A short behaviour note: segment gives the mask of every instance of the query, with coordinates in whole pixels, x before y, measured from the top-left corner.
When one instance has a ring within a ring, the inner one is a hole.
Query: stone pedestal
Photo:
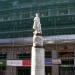
[[[14,66],[7,66],[6,69],[6,75],[16,75],[16,67]],[[8,60],[12,60],[16,59],[17,55],[16,57],[16,53],[15,50],[9,50],[7,54],[7,58]]]
[[[43,48],[39,48],[38,46],[38,48],[34,47],[32,47],[32,56],[31,61],[32,59],[31,68],[31,75],[45,75],[45,65],[44,61],[46,60],[44,60],[45,56],[44,58],[45,53],[44,55],[44,49]]]
[[[52,75],[59,75],[59,68],[58,64],[54,64],[52,67]],[[58,57],[58,52],[56,50],[52,50],[52,59],[57,59]]]

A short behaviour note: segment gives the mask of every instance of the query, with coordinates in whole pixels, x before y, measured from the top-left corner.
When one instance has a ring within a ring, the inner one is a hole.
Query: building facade
[[[3,75],[26,75],[30,75],[31,68],[31,54],[32,40],[33,32],[32,28],[33,24],[33,19],[35,15],[35,13],[39,13],[40,18],[42,26],[42,30],[44,39],[45,57],[45,74],[48,75],[64,75],[62,74],[69,75],[74,75],[75,73],[75,36],[75,1],[73,0],[0,0],[0,74]]]

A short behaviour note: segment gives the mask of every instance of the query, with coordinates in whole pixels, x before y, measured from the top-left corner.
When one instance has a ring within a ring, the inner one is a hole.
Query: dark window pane
[[[51,52],[45,52],[45,58],[51,58]]]

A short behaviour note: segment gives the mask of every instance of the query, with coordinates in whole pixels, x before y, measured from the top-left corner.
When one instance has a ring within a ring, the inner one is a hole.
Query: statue
[[[34,28],[34,34],[41,33],[42,34],[41,26],[40,21],[40,19],[37,13],[36,12],[36,17],[34,19],[33,30]]]
[[[41,26],[40,21],[40,19],[37,13],[36,12],[36,17],[34,17],[34,22],[33,27],[34,31],[33,34],[34,32],[33,39],[33,46],[43,46],[43,39],[42,35],[36,35],[38,34],[42,34]]]

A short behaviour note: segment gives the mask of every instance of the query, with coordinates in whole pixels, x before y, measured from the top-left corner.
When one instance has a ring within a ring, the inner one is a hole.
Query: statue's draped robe
[[[40,19],[37,15],[34,19],[33,29],[35,30],[35,33],[42,33],[41,28]]]

